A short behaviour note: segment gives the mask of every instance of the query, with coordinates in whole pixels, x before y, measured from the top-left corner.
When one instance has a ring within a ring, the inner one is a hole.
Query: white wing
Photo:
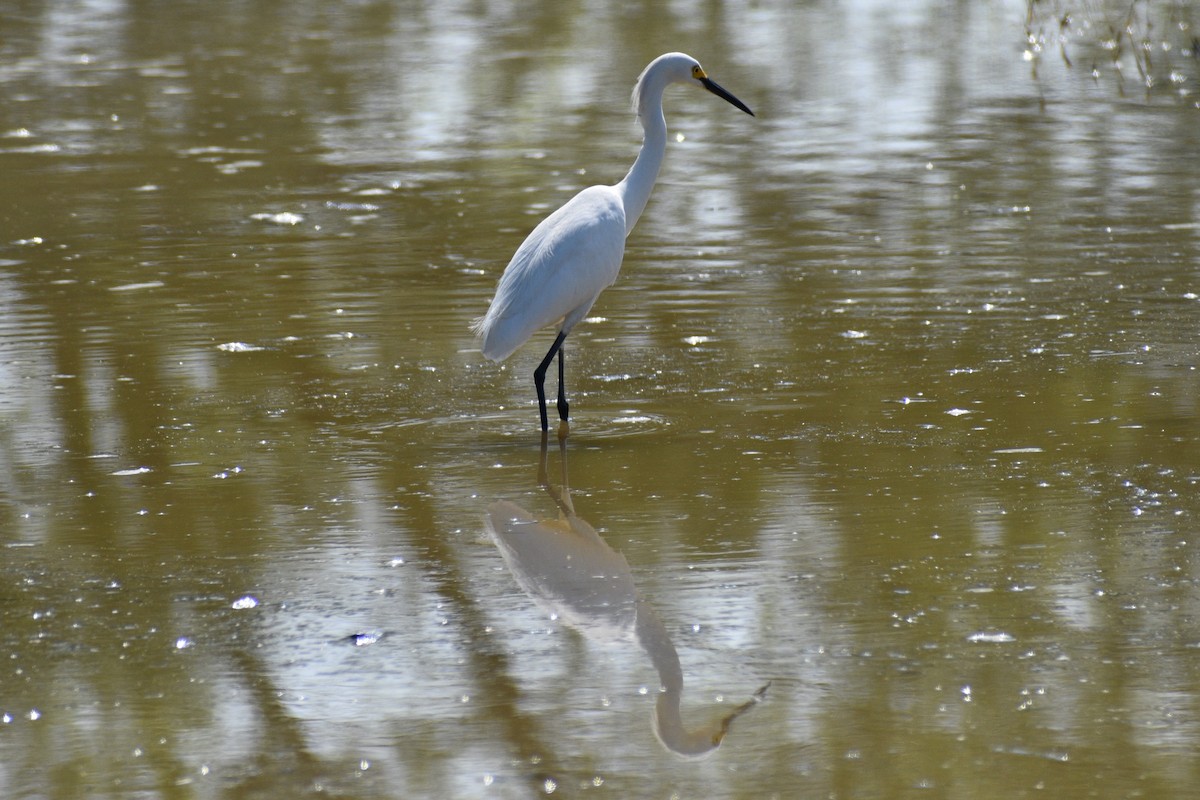
[[[487,358],[497,361],[505,359],[539,329],[560,323],[563,331],[569,331],[589,310],[601,291],[614,282],[620,269],[626,233],[624,208],[617,192],[611,186],[595,186],[585,189],[540,223],[523,242],[504,271],[487,314],[472,326],[482,339],[481,350]]]

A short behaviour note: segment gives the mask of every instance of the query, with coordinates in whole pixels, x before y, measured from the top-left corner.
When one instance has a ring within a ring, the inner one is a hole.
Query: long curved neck
[[[625,212],[626,236],[630,233],[644,210],[650,196],[665,154],[667,131],[662,105],[663,85],[646,88],[646,94],[640,97],[638,118],[643,127],[644,137],[641,149],[632,167],[616,188],[621,193]]]
[[[639,598],[636,605],[635,632],[639,642],[648,654],[658,674],[662,690],[657,699],[653,720],[654,731],[663,745],[674,753],[687,758],[697,758],[717,748],[726,732],[719,726],[702,727],[695,730],[686,730],[683,724],[680,708],[684,686],[683,675],[678,655],[661,620],[648,604]]]
[[[650,605],[640,598],[636,602],[635,635],[657,670],[662,690],[657,698],[653,722],[654,731],[663,745],[676,754],[688,758],[700,758],[719,747],[736,719],[761,702],[770,684],[763,686],[746,702],[726,714],[718,721],[690,730],[684,727],[680,709],[684,685],[683,674],[678,655],[661,620]]]

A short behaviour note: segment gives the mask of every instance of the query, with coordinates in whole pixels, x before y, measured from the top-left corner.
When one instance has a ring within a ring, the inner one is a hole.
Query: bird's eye
[[[699,78],[704,76],[704,73],[702,69],[699,65],[692,66],[692,74],[694,78]]]

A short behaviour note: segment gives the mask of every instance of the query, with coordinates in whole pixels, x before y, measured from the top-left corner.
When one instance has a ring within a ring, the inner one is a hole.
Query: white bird
[[[617,279],[626,240],[646,206],[665,154],[667,131],[662,104],[664,90],[672,83],[692,84],[710,91],[753,117],[751,109],[708,77],[696,59],[681,53],[667,53],[651,61],[638,78],[631,98],[644,132],[642,148],[626,176],[614,186],[599,185],[586,188],[541,222],[522,243],[503,272],[487,313],[471,326],[481,340],[481,353],[492,361],[502,361],[528,340],[535,331],[557,324],[558,335],[534,373],[542,431],[548,430],[544,382],[549,363],[558,355],[558,412],[565,432],[569,408],[564,387],[563,342],[574,326],[587,315],[600,293]]]

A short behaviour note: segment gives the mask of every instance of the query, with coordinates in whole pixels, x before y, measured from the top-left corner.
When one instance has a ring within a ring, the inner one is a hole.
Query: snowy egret
[[[622,260],[625,240],[636,224],[650,196],[665,153],[667,131],[662,104],[664,89],[672,83],[691,84],[705,89],[752,116],[751,109],[711,79],[695,59],[682,53],[667,53],[653,60],[638,77],[631,99],[644,132],[642,147],[631,169],[618,184],[587,187],[536,226],[515,253],[501,277],[487,313],[471,326],[480,338],[482,355],[496,362],[505,359],[539,330],[557,324],[557,337],[534,372],[542,431],[548,428],[544,384],[546,369],[558,354],[558,412],[563,424],[559,434],[564,434],[569,412],[564,383],[563,342],[574,326],[587,314],[601,292],[616,280]]]

